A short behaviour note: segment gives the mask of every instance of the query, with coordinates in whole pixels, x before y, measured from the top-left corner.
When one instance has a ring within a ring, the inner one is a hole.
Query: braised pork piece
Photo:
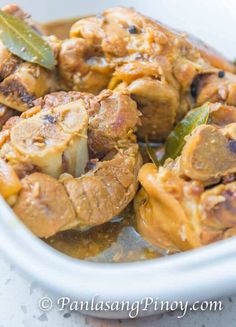
[[[153,243],[172,252],[194,248],[235,235],[236,225],[235,211],[236,197],[235,193],[236,187],[235,175],[236,171],[236,111],[235,107],[219,104],[211,104],[208,124],[197,126],[187,138],[181,154],[174,160],[168,159],[162,167],[158,168],[152,164],[147,164],[142,167],[139,173],[139,180],[143,187],[136,197],[135,206],[138,229],[142,235]]]
[[[56,77],[56,72],[51,72],[44,68],[38,65],[24,61],[20,58],[10,52],[0,40],[0,103],[21,112],[25,111],[33,106],[33,100],[46,94],[61,88],[60,82]],[[34,29],[38,33],[43,33],[43,30],[40,25],[31,20],[30,16],[27,14],[16,5],[9,5],[1,9],[2,11],[12,15],[24,21]],[[58,44],[56,38],[48,38],[48,39],[55,53],[55,57],[57,56]]]
[[[21,179],[22,189],[14,200],[13,209],[17,214],[35,234],[41,237],[48,237],[62,230],[69,229],[73,227],[88,228],[108,221],[122,211],[134,197],[138,186],[137,175],[142,162],[133,132],[139,120],[139,113],[134,102],[127,94],[107,91],[96,97],[90,94],[60,92],[48,95],[37,101],[37,106],[25,113],[2,131],[2,144],[0,152],[1,158],[11,166]],[[60,192],[62,197],[63,201],[58,199]],[[89,161],[88,148],[89,148],[91,161]],[[61,201],[59,207],[57,201]],[[64,205],[64,211],[60,209]],[[110,118],[105,120],[106,115]]]
[[[101,15],[80,20],[73,25],[70,31],[70,39],[65,40],[62,44],[59,59],[59,66],[62,77],[70,89],[97,93],[105,88],[120,89],[126,88],[137,103],[141,114],[142,125],[138,128],[138,136],[141,140],[148,136],[149,140],[159,141],[165,139],[172,129],[176,121],[182,118],[190,108],[200,101],[194,97],[199,91],[196,82],[198,78],[202,79],[203,75],[211,73],[218,78],[219,72],[223,69],[229,71],[223,79],[224,83],[233,84],[231,72],[235,72],[235,67],[224,58],[191,37],[187,37],[185,33],[178,33],[152,20],[129,8],[113,8],[107,10]],[[205,83],[210,92],[219,92],[216,86],[210,81]],[[209,96],[205,101],[212,100]]]
[[[235,235],[236,227],[235,211],[236,135],[236,67],[217,52],[191,36],[171,29],[129,8],[112,8],[97,16],[44,26],[36,23],[16,5],[3,7],[2,12],[20,20],[16,23],[20,28],[36,33],[38,55],[52,61],[46,63],[36,56],[26,60],[23,54],[28,51],[31,37],[24,35],[28,43],[15,53],[4,37],[0,41],[0,192],[18,216],[33,233],[58,249],[70,255],[84,259],[98,256],[99,251],[111,250],[113,259],[106,257],[105,261],[137,260],[157,257],[165,251],[174,252],[191,249]],[[153,160],[158,166],[148,163],[141,168],[143,161],[137,141],[167,142],[157,146],[160,150],[157,156],[147,143],[144,160]],[[142,237],[135,231],[134,225]],[[170,146],[170,139],[175,142]]]

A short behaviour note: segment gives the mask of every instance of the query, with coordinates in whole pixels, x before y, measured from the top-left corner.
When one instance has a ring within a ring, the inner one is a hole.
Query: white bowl
[[[200,249],[163,258],[142,262],[114,264],[93,263],[74,259],[64,255],[51,248],[32,234],[17,218],[4,201],[0,197],[0,248],[20,270],[24,272],[32,279],[37,281],[49,290],[61,296],[67,296],[81,300],[90,301],[95,294],[99,295],[99,300],[109,301],[118,300],[136,301],[148,296],[162,300],[177,300],[192,301],[218,297],[236,292],[236,238],[219,242]],[[144,13],[182,30],[187,30],[208,42],[232,58],[236,50],[232,47],[235,37],[236,18],[232,16],[236,11],[236,4],[233,0],[219,1],[162,0],[156,1],[144,0],[128,1],[128,3]],[[45,21],[55,19],[80,16],[99,12],[108,7],[122,4],[127,6],[127,1],[88,1],[71,0],[66,2],[55,0],[27,1],[20,0],[15,2],[31,13],[37,19]],[[91,315],[110,318],[127,318],[128,312],[96,312],[92,311]],[[152,310],[140,314],[151,314]],[[9,2],[1,1],[1,5]]]

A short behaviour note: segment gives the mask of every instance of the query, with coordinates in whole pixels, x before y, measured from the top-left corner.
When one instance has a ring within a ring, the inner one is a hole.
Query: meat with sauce
[[[209,92],[214,94],[215,82],[211,80],[206,82],[206,95],[196,99],[196,94],[200,92],[198,82],[204,76],[221,74],[223,69],[228,72],[226,80],[230,80],[235,70],[234,65],[215,52],[193,38],[172,30],[144,16],[129,8],[113,8],[106,11],[100,16],[86,18],[80,20],[73,25],[70,32],[70,38],[60,42],[54,37],[49,37],[48,41],[55,51],[55,57],[58,61],[61,80],[56,74],[36,65],[24,62],[12,54],[2,45],[0,53],[2,65],[0,72],[2,79],[0,86],[0,102],[19,111],[24,111],[33,106],[33,101],[37,98],[58,89],[65,89],[92,93],[97,94],[106,88],[121,90],[126,90],[136,102],[142,114],[141,119],[142,123],[138,129],[138,136],[141,140],[146,137],[156,141],[166,139],[174,125],[194,105],[206,100],[206,96],[212,101],[221,101]],[[24,20],[39,32],[43,32],[40,27],[15,5],[2,9]],[[230,85],[230,94],[226,96],[227,90],[221,87],[219,92],[222,98],[228,97],[228,104],[233,104],[234,90]]]
[[[33,106],[33,101],[37,98],[53,91],[55,91],[61,88],[60,82],[57,78],[55,72],[52,72],[36,64],[25,62],[21,59],[13,54],[5,47],[0,40],[0,103],[21,112],[25,111]],[[9,5],[1,9],[2,10],[23,20],[32,27],[39,33],[43,32],[40,26],[31,20],[30,16],[24,12],[16,5]],[[55,52],[55,57],[58,50],[59,44],[55,38],[51,37],[48,41]]]
[[[236,123],[232,123],[224,128],[221,128],[209,125],[198,127],[189,138],[184,148],[179,162],[181,174],[194,180],[198,180],[209,184],[217,182],[222,177],[230,174],[236,172]]]
[[[48,175],[37,172],[27,176],[21,181],[22,189],[13,208],[16,214],[34,234],[40,237],[48,237],[52,235],[57,231],[61,230],[66,227],[71,228],[77,224],[76,216],[74,208],[62,184],[52,177]]]
[[[137,145],[132,145],[126,149],[121,149],[114,155],[109,158],[97,163],[92,170],[78,178],[68,174],[62,175],[59,181],[52,177],[41,173],[34,173],[27,176],[21,181],[22,187],[13,209],[20,219],[39,237],[49,237],[60,231],[75,228],[85,229],[101,224],[110,220],[124,209],[132,200],[137,190],[138,185],[137,180],[137,174],[142,162],[139,154]]]
[[[236,75],[228,72],[220,71],[216,73],[199,74],[194,80],[192,85],[193,95],[196,101],[196,105],[200,105],[208,101],[211,102],[220,102],[225,103],[229,105],[236,106]]]
[[[236,156],[236,107],[218,104],[210,104],[210,113],[208,125],[202,125],[196,128],[186,139],[186,143],[182,151],[180,158],[177,159],[179,172],[181,176],[202,182],[208,185],[215,184],[223,178],[228,176],[236,172],[236,166],[235,162]]]
[[[0,151],[0,156],[15,167],[19,164],[30,164],[36,167],[42,172],[57,178],[64,172],[65,166],[68,173],[78,176],[83,172],[88,160],[87,145],[87,134],[88,116],[84,104],[80,99],[69,104],[60,106],[36,113],[28,118],[21,117],[11,125],[5,141],[2,145]],[[5,134],[6,129],[1,133]]]
[[[114,92],[106,89],[97,96],[91,94],[78,92],[57,92],[47,95],[43,98],[36,100],[34,104],[44,110],[61,104],[65,104],[80,99],[84,101],[86,110],[87,110],[89,117],[88,136],[89,134],[88,143],[91,156],[101,158],[118,144],[118,145],[127,140],[134,141],[136,140],[134,134],[140,122],[140,113],[138,112],[136,103],[130,98],[126,91],[120,92]]]
[[[89,227],[103,223],[118,215],[133,199],[138,187],[137,179],[138,171],[142,164],[142,159],[138,152],[138,145],[132,144],[118,150],[115,154],[109,154],[101,161],[96,163],[91,171],[79,178],[75,179],[70,176],[62,177],[63,183],[72,202],[75,208],[79,222],[79,226],[84,227]]]
[[[139,174],[139,181],[143,187],[136,197],[135,202],[136,219],[139,232],[152,243],[169,251],[174,252],[199,247],[206,244],[235,235],[236,227],[235,211],[236,183],[236,108],[218,103],[210,105],[210,114],[208,124],[198,126],[187,138],[181,154],[176,160],[167,159],[163,167],[158,168],[153,164],[147,164],[142,167]]]
[[[143,187],[137,195],[135,199],[135,207],[138,230],[144,238],[159,247],[171,252],[176,252],[190,249],[200,247],[207,244],[230,237],[235,235],[235,229],[236,225],[235,212],[236,182],[234,181],[213,186],[209,189],[205,189],[203,183],[192,180],[187,181],[179,176],[176,172],[167,168],[159,168],[159,172],[153,164],[146,164],[141,169],[139,175],[139,180]]]
[[[142,114],[141,118],[142,124],[138,129],[138,135],[141,140],[148,136],[150,140],[164,140],[172,129],[176,121],[182,118],[194,103],[191,93],[194,79],[201,73],[219,72],[219,68],[235,72],[234,65],[216,53],[188,38],[182,33],[175,32],[129,8],[113,8],[107,10],[100,16],[86,18],[80,20],[73,25],[70,32],[70,39],[63,41],[59,57],[59,66],[62,77],[70,89],[95,93],[96,94],[105,88],[118,89],[118,90],[127,89],[131,96],[137,103],[138,107]]]
[[[21,181],[22,187],[13,204],[13,208],[22,221],[37,235],[41,237],[48,237],[60,231],[74,227],[87,228],[104,223],[122,211],[134,198],[138,186],[137,175],[142,163],[135,137],[133,133],[139,120],[139,113],[136,107],[136,103],[125,93],[107,91],[98,96],[76,92],[67,93],[61,92],[50,94],[36,101],[36,107],[24,113],[16,120],[7,122],[2,131],[2,137],[6,136],[2,143],[0,155],[9,167],[15,171]],[[56,211],[58,192],[63,194],[63,201],[66,211],[58,216],[58,222],[55,218],[62,209],[61,205]],[[87,155],[88,147],[90,151],[90,160]],[[70,214],[66,217],[67,210]],[[37,218],[35,212],[39,213]]]

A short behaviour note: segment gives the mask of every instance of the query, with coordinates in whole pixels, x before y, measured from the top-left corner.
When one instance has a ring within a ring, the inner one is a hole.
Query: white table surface
[[[152,327],[175,327],[179,326],[188,327],[221,327],[236,326],[236,296],[232,296],[222,299],[224,308],[222,312],[201,312],[189,313],[182,319],[177,319],[177,313],[169,313],[154,316],[149,318],[124,320],[116,320],[112,321],[104,320],[83,316],[77,313],[60,312],[55,309],[47,313],[43,313],[38,306],[39,299],[50,294],[35,283],[27,280],[16,271],[15,267],[4,259],[0,251],[0,327],[78,327],[116,327],[121,326],[126,327],[141,327],[145,326]]]

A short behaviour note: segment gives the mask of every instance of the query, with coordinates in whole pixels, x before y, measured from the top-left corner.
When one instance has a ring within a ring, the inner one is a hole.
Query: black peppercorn
[[[229,143],[229,148],[231,152],[236,153],[236,141],[234,140],[230,140]]]
[[[198,92],[199,85],[201,77],[199,74],[198,76],[196,76],[193,80],[190,88],[191,96],[195,99],[196,99]]]
[[[52,124],[56,123],[57,120],[56,117],[54,117],[50,115],[45,115],[44,118],[44,120]]]
[[[218,72],[218,76],[219,78],[223,78],[225,76],[225,72],[223,70]]]
[[[130,34],[137,34],[138,32],[138,30],[136,26],[134,25],[133,25],[129,27],[128,30]]]

